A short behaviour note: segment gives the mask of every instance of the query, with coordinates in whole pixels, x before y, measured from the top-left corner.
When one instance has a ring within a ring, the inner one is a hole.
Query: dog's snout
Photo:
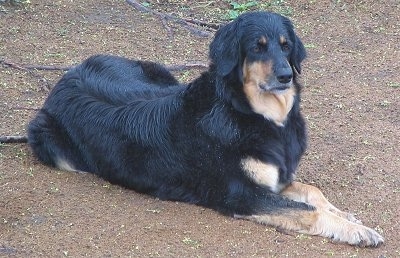
[[[277,79],[280,83],[288,83],[292,80],[293,76],[293,73],[291,68],[281,68],[276,71],[276,75]]]

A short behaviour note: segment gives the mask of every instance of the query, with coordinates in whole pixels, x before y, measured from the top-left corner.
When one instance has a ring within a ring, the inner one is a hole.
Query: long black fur
[[[60,161],[67,161],[74,169],[93,173],[111,182],[166,200],[178,200],[208,207],[229,215],[239,214],[246,215],[273,212],[288,208],[310,210],[310,206],[284,198],[267,187],[254,183],[244,172],[240,163],[242,159],[250,156],[279,167],[279,182],[284,185],[292,182],[298,162],[306,147],[306,135],[304,122],[299,110],[300,86],[296,80],[296,72],[300,74],[302,61],[305,57],[304,47],[296,35],[289,20],[279,15],[265,12],[247,13],[219,30],[210,46],[211,68],[188,85],[180,85],[172,75],[162,66],[154,63],[130,60],[120,57],[100,55],[91,57],[64,75],[51,92],[43,107],[29,125],[28,132],[29,143],[37,157],[44,163],[56,167]],[[253,112],[243,92],[243,79],[242,68],[245,56],[251,61],[258,58],[250,51],[261,33],[273,37],[283,34],[290,39],[290,51],[287,57],[293,71],[296,93],[295,102],[284,125],[280,126]]]

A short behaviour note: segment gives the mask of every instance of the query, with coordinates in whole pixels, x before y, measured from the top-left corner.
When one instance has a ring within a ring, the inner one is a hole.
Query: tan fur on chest
[[[251,157],[249,157],[242,160],[241,163],[243,169],[246,173],[248,177],[252,179],[257,184],[269,187],[272,192],[279,193],[284,186],[279,183],[279,168],[273,164],[265,163],[259,160],[255,159]]]

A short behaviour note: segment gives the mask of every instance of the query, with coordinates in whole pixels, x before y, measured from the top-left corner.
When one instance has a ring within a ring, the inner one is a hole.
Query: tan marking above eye
[[[281,45],[287,44],[287,40],[284,36],[280,36],[280,41]]]
[[[263,36],[259,39],[258,43],[263,46],[265,46],[267,43],[267,38],[264,36]]]

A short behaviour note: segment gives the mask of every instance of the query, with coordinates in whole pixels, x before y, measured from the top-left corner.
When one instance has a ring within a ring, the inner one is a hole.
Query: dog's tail
[[[26,143],[28,142],[28,138],[25,134],[24,136],[0,136],[0,143]]]

